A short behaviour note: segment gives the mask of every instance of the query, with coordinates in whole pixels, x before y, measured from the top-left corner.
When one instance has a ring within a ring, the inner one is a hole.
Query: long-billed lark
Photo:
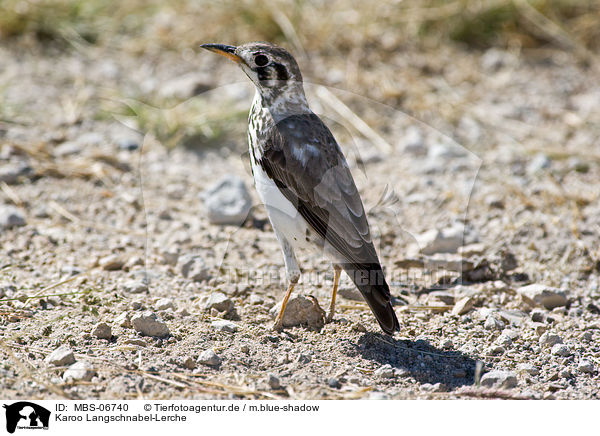
[[[317,248],[332,261],[334,269],[333,293],[327,319],[328,323],[333,318],[337,288],[342,269],[349,275],[368,304],[384,332],[391,334],[400,327],[390,300],[390,292],[372,240],[364,207],[343,153],[330,131],[321,120],[309,107],[304,92],[301,73],[296,61],[287,50],[269,43],[255,42],[236,47],[222,44],[203,44],[204,48],[227,57],[237,63],[254,84],[257,91],[250,111],[248,135],[251,165],[257,191],[265,206],[274,231],[282,249],[289,283],[281,308],[273,327],[280,330],[288,301],[301,273],[295,254],[297,248]]]

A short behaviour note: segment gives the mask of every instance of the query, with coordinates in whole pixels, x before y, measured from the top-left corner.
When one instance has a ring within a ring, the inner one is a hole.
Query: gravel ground
[[[38,52],[0,46],[2,103],[0,127],[0,244],[1,396],[5,398],[205,398],[384,399],[457,398],[598,399],[600,358],[600,153],[600,87],[593,73],[565,52],[541,51],[519,54],[495,50],[477,54],[447,47],[427,54],[409,50],[386,58],[386,66],[366,65],[359,81],[336,59],[313,57],[306,81],[332,86],[329,92],[307,85],[313,108],[325,118],[344,147],[364,201],[391,286],[402,331],[395,338],[382,334],[367,307],[344,276],[335,320],[323,327],[318,306],[327,308],[333,272],[326,262],[307,252],[299,256],[304,273],[296,292],[290,323],[305,322],[278,333],[271,331],[272,309],[284,295],[284,274],[279,247],[254,190],[245,152],[244,118],[254,92],[235,67],[207,53],[173,53],[144,58],[93,48],[83,53]],[[232,133],[209,141],[170,148],[165,136],[141,133],[158,118],[174,135],[198,124],[206,137],[217,124]],[[382,136],[359,134],[340,101]],[[211,205],[227,200],[229,217],[211,216]],[[239,215],[250,209],[250,216],[240,224]]]

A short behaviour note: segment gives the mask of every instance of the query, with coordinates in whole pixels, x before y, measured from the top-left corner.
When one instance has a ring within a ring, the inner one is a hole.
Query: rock
[[[28,165],[22,162],[17,164],[12,164],[12,163],[0,166],[0,182],[4,182],[8,184],[14,184],[18,183],[21,178],[28,175],[32,173],[32,168]]]
[[[131,328],[131,317],[129,313],[127,312],[123,312],[115,318],[114,323],[118,326],[125,328]]]
[[[452,314],[455,315],[459,315],[457,316],[463,315],[469,312],[474,306],[474,299],[471,297],[465,297],[456,302],[452,310]]]
[[[111,328],[107,323],[103,322],[99,322],[93,327],[92,331],[92,335],[98,337],[96,338],[110,340],[112,337],[112,332]]]
[[[454,348],[454,345],[452,340],[450,339],[443,339],[440,343],[440,347],[443,349],[450,349]]]
[[[433,229],[416,236],[417,243],[422,253],[426,255],[430,255],[436,253],[455,253],[460,246],[462,245],[464,233],[464,228],[461,226],[455,226],[439,230]]]
[[[190,73],[185,75],[175,78],[164,83],[161,87],[158,93],[160,98],[167,99],[172,99],[185,100],[193,97],[211,89],[211,82],[205,73]]]
[[[341,384],[339,380],[337,378],[333,377],[329,378],[328,378],[327,382],[328,386],[334,389],[338,389],[341,388]]]
[[[594,366],[592,362],[584,359],[580,361],[577,368],[579,372],[586,373],[590,373],[590,374],[594,372]]]
[[[89,381],[93,378],[96,373],[92,364],[86,361],[80,361],[73,364],[64,372],[63,376],[63,380],[68,381]]]
[[[199,355],[198,362],[201,364],[209,366],[214,366],[212,367],[218,366],[221,364],[222,360],[212,349],[208,349],[204,351]]]
[[[214,309],[219,312],[226,314],[232,311],[234,307],[233,301],[223,293],[218,291],[210,294],[204,305],[204,309],[207,311]]]
[[[551,353],[551,354],[557,356],[566,357],[570,355],[571,354],[570,350],[568,346],[564,344],[556,344],[552,346]]]
[[[549,332],[545,332],[540,336],[539,340],[539,344],[543,346],[548,346],[552,347],[557,344],[562,344],[562,338],[558,335]]]
[[[133,280],[126,282],[123,286],[124,291],[132,294],[145,293],[148,289],[147,285],[144,282],[136,280]]]
[[[145,341],[141,339],[137,338],[129,338],[125,340],[124,343],[130,345],[134,345],[142,347],[144,347],[148,346],[148,343]]]
[[[493,370],[483,375],[480,382],[482,386],[493,388],[509,389],[513,388],[517,386],[517,379],[516,374],[510,371],[497,370]]]
[[[286,309],[282,322],[283,322],[283,326],[288,327],[302,325],[306,325],[310,328],[320,330],[324,325],[325,312],[322,309],[315,298],[311,296],[307,297],[301,296],[297,296],[289,299]],[[280,302],[270,310],[271,316],[276,317],[281,308],[282,302]]]
[[[543,310],[539,309],[533,309],[530,314],[530,316],[533,322],[537,322],[540,323],[544,322],[546,317],[546,313]]]
[[[129,151],[135,151],[140,147],[141,139],[138,135],[121,135],[116,137],[114,141],[117,146],[120,150]]]
[[[229,333],[234,333],[238,331],[238,325],[230,321],[224,320],[216,320],[211,322],[211,327],[217,330]]]
[[[210,223],[220,225],[241,225],[247,218],[250,212],[252,204],[250,196],[246,187],[242,179],[234,175],[227,175],[203,193],[204,202]]]
[[[53,150],[53,155],[57,157],[65,157],[71,155],[79,154],[84,148],[83,144],[77,141],[68,141],[56,146]]]
[[[429,148],[427,156],[430,161],[443,161],[455,158],[465,157],[466,153],[462,147],[456,145],[450,144],[438,143],[434,143]]]
[[[535,156],[530,162],[527,167],[527,173],[530,175],[534,175],[541,172],[546,169],[550,168],[551,164],[551,160],[546,154],[540,153]]]
[[[13,206],[9,205],[0,205],[0,230],[3,230],[15,227],[24,226],[26,225],[26,220],[24,216],[20,210]]]
[[[345,287],[340,287],[338,290],[338,295],[339,295],[349,300],[356,301],[364,301],[364,299],[362,295],[358,289],[356,287],[352,286],[347,286],[349,287],[343,286]]]
[[[161,298],[156,302],[155,306],[156,310],[160,311],[170,309],[174,310],[176,309],[175,305],[171,299],[167,298]]]
[[[150,311],[146,311],[141,314],[136,314],[130,319],[134,329],[143,335],[157,337],[167,337],[170,333],[168,326],[163,321],[159,320],[156,314]]]
[[[267,378],[267,383],[271,389],[276,390],[280,389],[281,388],[281,384],[279,378],[274,374],[269,374]]]
[[[414,126],[409,126],[404,134],[401,138],[400,145],[402,148],[403,152],[415,156],[425,156],[427,153],[427,148],[424,141],[422,133],[420,129]]]
[[[182,361],[182,366],[187,369],[189,369],[191,370],[196,368],[196,363],[194,359],[192,357],[188,356]]]
[[[374,375],[377,377],[385,379],[393,378],[395,375],[394,369],[390,364],[386,364],[381,366],[381,367],[374,371]]]
[[[517,366],[517,370],[521,373],[524,373],[532,376],[536,376],[539,374],[539,370],[534,365],[526,363],[522,363]]]
[[[56,366],[65,366],[73,364],[76,360],[73,351],[67,346],[63,345],[55,350],[45,358],[45,361],[50,364]]]
[[[125,262],[119,255],[113,254],[104,257],[100,259],[98,263],[101,268],[107,271],[111,271],[120,270],[124,266]]]
[[[264,299],[261,295],[255,294],[254,293],[250,295],[249,299],[249,303],[252,305],[261,305],[264,303]]]
[[[480,64],[483,70],[490,72],[495,72],[508,65],[514,64],[517,59],[516,59],[515,55],[509,52],[501,50],[497,48],[490,48],[481,56],[480,60]]]
[[[503,354],[507,351],[506,350],[502,345],[492,345],[485,350],[485,354],[491,356],[498,356]]]
[[[567,300],[565,292],[559,289],[550,287],[542,284],[532,284],[518,288],[517,291],[522,297],[542,306],[549,310],[559,307],[565,306],[567,304]]]
[[[184,277],[197,282],[208,280],[211,278],[210,269],[206,265],[204,261],[200,256],[196,255],[185,255],[180,258],[179,263],[181,266],[181,272]]]
[[[488,330],[498,330],[503,329],[505,325],[504,322],[498,319],[494,316],[492,315],[488,315],[484,324],[484,328]]]

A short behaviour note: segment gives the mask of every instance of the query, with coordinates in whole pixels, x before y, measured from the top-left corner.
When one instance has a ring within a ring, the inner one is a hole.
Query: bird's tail
[[[389,288],[380,265],[381,264],[368,264],[354,265],[348,264],[342,265],[343,268],[353,281],[365,299],[376,318],[379,324],[384,332],[391,335],[400,329],[399,323],[391,302],[391,296]]]

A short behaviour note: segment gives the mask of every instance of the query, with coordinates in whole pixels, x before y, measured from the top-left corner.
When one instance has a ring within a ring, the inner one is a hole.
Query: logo
[[[14,433],[16,429],[48,429],[49,421],[51,412],[43,407],[31,402],[21,401],[23,402],[17,402],[10,405],[2,405],[6,410],[6,428],[9,433]]]

